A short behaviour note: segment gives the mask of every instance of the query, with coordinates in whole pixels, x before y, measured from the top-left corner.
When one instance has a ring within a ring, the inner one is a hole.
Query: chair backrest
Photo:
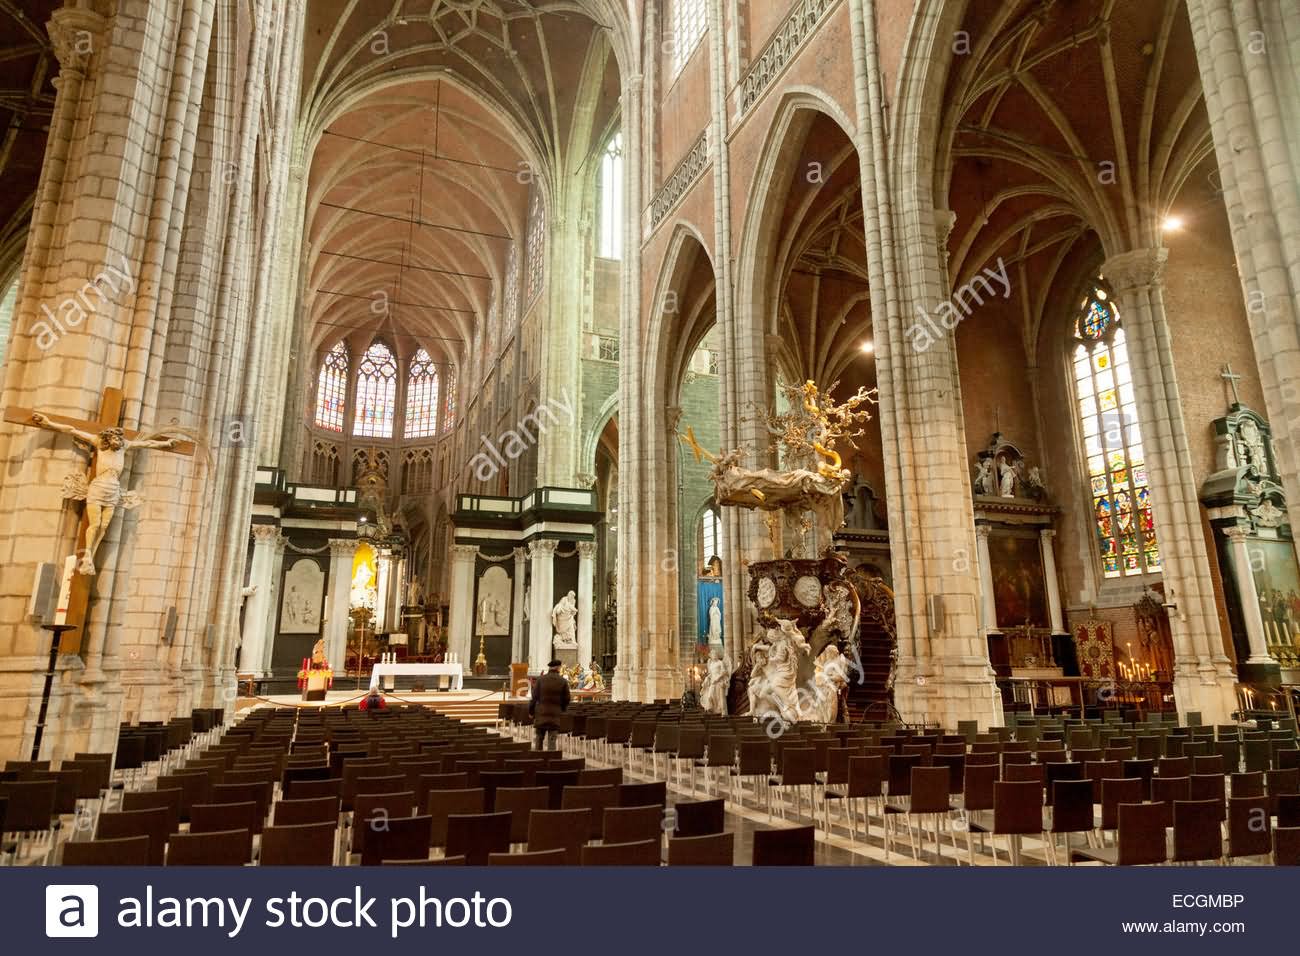
[[[731,866],[734,862],[734,833],[727,832],[690,837],[671,837],[668,842],[668,862],[670,866],[687,865]]]
[[[1117,862],[1121,865],[1148,865],[1165,863],[1167,858],[1166,826],[1168,811],[1163,803],[1121,803],[1118,808],[1118,845]]]
[[[1161,802],[1186,801],[1190,800],[1190,776],[1177,777],[1170,776],[1168,777],[1156,777],[1151,782],[1152,789],[1151,798],[1153,802]]]
[[[1251,856],[1268,854],[1271,849],[1271,824],[1268,799],[1262,795],[1252,796],[1231,796],[1228,801],[1228,822],[1229,844],[1228,855],[1232,857]]]
[[[450,814],[447,819],[446,856],[465,855],[467,865],[485,866],[491,853],[509,852],[511,831],[511,814],[507,812],[500,813]]]
[[[674,806],[676,821],[674,835],[678,837],[693,837],[723,832],[725,825],[725,801],[721,799],[698,801],[678,801]]]
[[[735,764],[737,753],[737,737],[731,734],[713,734],[708,737],[707,752],[707,765],[711,767],[730,767]]]
[[[485,805],[485,795],[482,788],[467,788],[452,790],[432,790],[428,793],[424,810],[431,818],[430,846],[437,847],[444,846],[446,841],[448,817],[453,814],[474,814],[483,812]]]
[[[149,866],[150,837],[142,836],[68,842],[62,845],[62,866]]]
[[[182,790],[178,788],[160,790],[146,791],[125,791],[122,795],[121,809],[128,811],[151,809],[158,807],[166,808],[169,812],[170,832],[178,831],[181,818]]]
[[[329,866],[334,863],[336,854],[336,824],[328,822],[271,825],[264,829],[261,839],[259,865]],[[427,846],[423,855],[427,856]]]
[[[171,831],[170,827],[171,817],[169,809],[165,807],[130,811],[104,812],[98,816],[96,828],[96,839],[108,840],[126,837],[146,836],[150,839],[149,864],[156,866],[164,864],[165,846]]]
[[[527,845],[529,852],[540,850],[565,849],[570,863],[576,865],[581,862],[581,848],[587,841],[587,835],[590,830],[591,808],[583,807],[569,810],[532,810],[529,816]]]
[[[567,851],[563,849],[529,852],[495,852],[488,855],[488,866],[534,866],[567,865],[569,861]]]
[[[1300,866],[1300,827],[1295,826],[1287,827],[1279,827],[1274,830],[1273,849],[1273,861],[1275,865]]]
[[[564,788],[562,794],[561,809],[576,809],[584,807],[590,808],[592,812],[588,835],[589,839],[601,839],[603,832],[604,812],[606,808],[617,806],[618,798],[618,785],[588,786],[573,785]]]
[[[577,785],[578,776],[581,771],[576,769],[550,770],[538,771],[535,776],[535,783],[539,786],[548,786],[550,793],[550,805],[552,809],[560,809],[562,805],[562,794],[565,789]]]
[[[579,771],[577,783],[581,786],[621,786],[623,770],[618,767],[600,769],[588,768]]]
[[[373,828],[368,834],[364,842],[361,861],[363,865],[377,865],[389,859],[410,860],[428,856],[432,818],[428,814],[386,819],[384,827]]]
[[[1273,812],[1277,819],[1276,823],[1278,828],[1287,828],[1300,826],[1300,794],[1281,794],[1270,798]]]
[[[501,787],[496,790],[494,804],[494,812],[512,812],[512,820],[511,843],[526,843],[529,815],[533,809],[547,809],[549,805],[549,790],[545,787]]]
[[[392,819],[411,817],[415,803],[415,795],[411,790],[385,793],[358,793],[354,800],[351,853],[364,853],[366,841],[370,835],[384,831]]]
[[[1052,805],[1051,832],[1056,833],[1084,832],[1091,831],[1094,826],[1094,786],[1091,780],[1083,779],[1060,779],[1053,781],[1048,795]]]
[[[1254,771],[1242,773],[1231,773],[1230,778],[1230,792],[1233,797],[1244,796],[1264,796],[1265,779],[1263,772]]]
[[[786,866],[795,865],[805,865],[810,866],[815,864],[815,826],[808,826],[775,829],[767,828],[755,828],[752,833],[752,866],[772,865]]]
[[[307,799],[325,796],[332,796],[337,799],[341,798],[342,780],[340,776],[316,780],[304,780],[290,779],[286,784],[284,791],[285,796],[292,799]]]
[[[771,773],[771,742],[765,735],[761,737],[740,740],[739,771],[740,776],[749,776],[766,775]]]
[[[656,804],[637,807],[608,807],[604,808],[603,833],[603,840],[608,843],[625,843],[649,840],[662,840],[664,817],[664,809]]]
[[[1222,802],[1214,800],[1195,801],[1189,800],[1174,800],[1173,807],[1174,848],[1172,860],[1176,862],[1219,861],[1223,854],[1221,822],[1223,810]]]
[[[995,783],[994,812],[994,834],[1031,834],[1040,833],[1044,830],[1043,817],[1043,788],[1041,783],[1034,781],[1014,781],[1000,780]]]
[[[309,799],[294,799],[278,801],[273,808],[272,821],[276,826],[327,823],[337,825],[340,808],[339,798],[332,796],[326,796]]]
[[[950,775],[948,766],[914,766],[911,771],[911,801],[910,810],[914,813],[947,813],[951,808],[948,797],[949,793]]]
[[[963,806],[968,811],[979,811],[993,809],[995,805],[995,787],[999,774],[998,764],[972,764],[968,762],[964,770],[963,787]]]
[[[205,865],[242,866],[252,862],[252,834],[246,829],[195,833],[174,833],[170,835],[165,860],[168,866],[183,865]]]
[[[888,757],[886,782],[888,795],[891,799],[901,796],[906,796],[910,794],[911,779],[911,769],[921,764],[921,756],[917,754],[893,754]]]
[[[1036,782],[1041,786],[1045,785],[1045,767],[1041,764],[1008,764],[1003,767],[1002,780],[1010,782]]]
[[[4,827],[7,832],[49,829],[52,825],[52,819],[55,814],[56,784],[54,780],[31,780],[27,781],[7,781],[0,784],[0,796],[8,799]]]

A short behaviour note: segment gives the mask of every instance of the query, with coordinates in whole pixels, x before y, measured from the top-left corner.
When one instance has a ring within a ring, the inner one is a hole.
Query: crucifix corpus
[[[179,426],[171,426],[143,431],[131,431],[119,426],[124,395],[118,388],[106,388],[103,393],[98,419],[89,421],[17,407],[5,408],[5,422],[67,434],[90,448],[91,457],[87,471],[73,473],[63,480],[63,498],[87,502],[80,521],[75,553],[66,561],[59,603],[59,623],[80,628],[84,620],[89,594],[88,577],[95,573],[94,557],[119,507],[129,509],[140,505],[140,495],[135,492],[123,492],[119,481],[127,452],[140,448],[164,450],[188,456],[195,454],[195,442],[178,436],[195,437],[192,430]],[[63,653],[75,653],[79,649],[80,637],[64,636]]]

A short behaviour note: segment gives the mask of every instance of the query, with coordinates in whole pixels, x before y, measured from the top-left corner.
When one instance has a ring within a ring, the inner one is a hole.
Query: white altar
[[[416,675],[447,676],[451,678],[451,689],[458,691],[463,689],[463,665],[456,663],[417,663],[378,663],[373,666],[369,687],[373,690],[378,687],[380,678],[384,676]]]

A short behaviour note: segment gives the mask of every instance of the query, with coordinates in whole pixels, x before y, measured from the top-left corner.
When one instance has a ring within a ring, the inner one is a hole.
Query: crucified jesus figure
[[[93,558],[112,521],[118,506],[128,509],[138,506],[141,497],[135,492],[122,492],[120,478],[125,462],[125,452],[139,448],[154,449],[174,449],[183,439],[163,437],[159,434],[128,439],[121,427],[109,427],[95,434],[54,420],[37,411],[31,417],[32,423],[54,431],[70,435],[95,449],[90,466],[89,476],[80,473],[68,476],[64,483],[64,497],[86,501],[87,528],[85,546],[78,563],[78,572],[84,575],[95,575]]]

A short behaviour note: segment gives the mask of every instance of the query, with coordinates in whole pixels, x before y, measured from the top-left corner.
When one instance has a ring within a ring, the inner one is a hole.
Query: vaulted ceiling
[[[521,257],[532,186],[549,199],[562,176],[578,183],[593,152],[618,118],[619,75],[607,31],[574,2],[524,2],[520,0],[314,0],[308,6],[303,69],[303,117],[309,131],[320,136],[309,169],[307,302],[314,348],[348,335],[362,348],[379,329],[415,336],[439,360],[457,362],[487,315],[495,287],[499,303],[512,244]],[[390,309],[374,306],[386,296]]]
[[[957,216],[949,241],[951,278],[955,287],[1001,256],[1008,267],[1023,318],[1021,333],[1032,350],[1050,302],[1074,291],[1060,284],[1108,255],[1159,244],[1161,225],[1175,201],[1193,206],[1217,200],[1212,144],[1187,16],[1181,0],[972,0],[966,11],[945,94],[936,177],[936,206],[946,204]]]

